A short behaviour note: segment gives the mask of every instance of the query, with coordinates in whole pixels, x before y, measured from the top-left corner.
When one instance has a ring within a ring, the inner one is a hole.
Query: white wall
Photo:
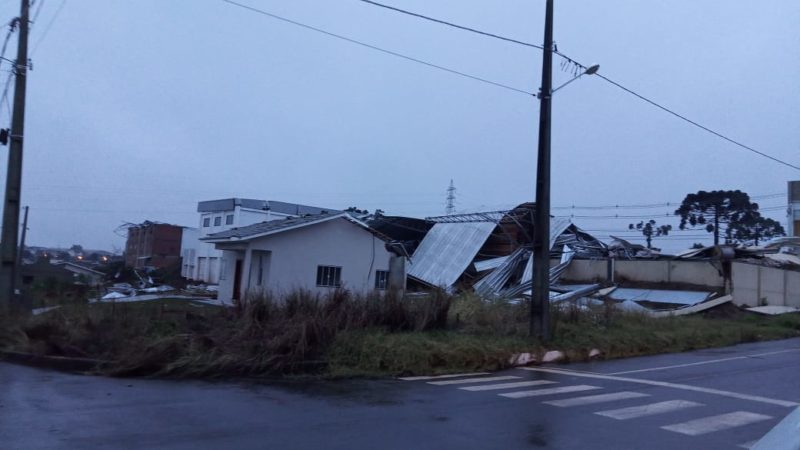
[[[199,239],[208,235],[228,230],[235,227],[242,227],[265,221],[284,219],[287,215],[279,214],[268,211],[243,208],[238,206],[231,210],[199,213],[198,228],[191,238],[183,240],[181,255],[194,255],[190,264],[185,263],[188,259],[184,259],[185,272],[182,269],[182,277],[214,284],[218,283],[221,276],[221,270],[222,252],[216,249],[214,244],[201,241]],[[227,215],[233,215],[233,224],[226,224]],[[205,218],[209,219],[209,227],[203,227]],[[216,217],[220,219],[220,225],[214,226]],[[201,263],[200,258],[204,258]]]
[[[717,269],[709,262],[703,261],[657,260],[615,260],[613,265],[614,271],[614,280],[619,281],[629,280],[633,281],[655,283],[681,283],[714,287],[724,287],[724,279]],[[562,277],[567,280],[586,282],[607,280],[608,260],[573,260]]]
[[[198,241],[200,234],[198,229],[186,227],[183,228],[181,244],[181,255],[182,259],[181,274],[184,278],[193,278],[196,272],[197,257],[196,254]]]
[[[800,307],[800,272],[768,267],[752,264],[733,262],[732,267],[732,282],[734,302],[741,305],[754,306],[764,305]]]
[[[231,300],[233,292],[233,275],[236,258],[242,259],[244,264],[241,285],[243,291],[249,290],[253,293],[264,289],[279,295],[297,289],[304,289],[318,293],[330,293],[334,288],[316,286],[317,267],[321,265],[341,267],[342,288],[355,292],[366,292],[374,288],[376,270],[388,271],[391,254],[385,249],[384,242],[366,230],[346,220],[341,218],[253,240],[247,243],[247,250],[235,252],[225,252],[226,260],[223,264],[227,267],[226,274],[231,278],[220,281],[219,298],[223,300]],[[257,284],[257,264],[259,255],[269,260],[262,277],[262,285]]]

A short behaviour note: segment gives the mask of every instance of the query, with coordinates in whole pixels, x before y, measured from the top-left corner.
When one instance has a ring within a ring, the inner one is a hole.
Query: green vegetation
[[[704,315],[656,319],[642,314],[622,313],[610,307],[582,308],[553,308],[554,341],[546,347],[527,337],[528,311],[526,303],[488,302],[469,295],[453,297],[440,293],[402,299],[376,295],[361,297],[339,292],[323,297],[300,291],[281,298],[266,296],[249,299],[242,308],[225,308],[179,299],[132,303],[73,304],[39,315],[0,322],[0,349],[43,355],[91,358],[103,361],[96,369],[100,373],[123,376],[220,377],[253,377],[299,375],[330,376],[389,376],[501,369],[508,366],[510,357],[518,353],[540,354],[546,350],[562,350],[568,361],[587,361],[591,349],[599,349],[605,358],[683,351],[755,341],[800,336],[800,314],[767,317],[744,312],[731,305]]]

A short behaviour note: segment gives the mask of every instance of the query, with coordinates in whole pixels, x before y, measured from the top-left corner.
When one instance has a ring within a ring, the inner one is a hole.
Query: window
[[[317,286],[332,287],[341,287],[341,267],[331,266],[318,266],[317,273],[317,278],[316,282]]]
[[[203,227],[209,227],[210,225],[210,219],[211,218],[207,217],[203,219]]]
[[[226,225],[232,225],[234,221],[234,215],[231,214],[226,216]]]
[[[375,279],[375,289],[383,290],[387,289],[388,285],[389,272],[382,270],[376,270]]]
[[[220,226],[221,224],[221,216],[218,216],[214,218],[214,226]]]

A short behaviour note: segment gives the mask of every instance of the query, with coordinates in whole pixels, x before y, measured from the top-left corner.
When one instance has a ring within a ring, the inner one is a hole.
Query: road
[[[4,449],[69,448],[140,448],[421,449],[507,449],[530,448],[567,449],[746,449],[800,404],[800,338],[694,352],[569,365],[512,369],[496,373],[424,379],[355,380],[330,382],[293,381],[270,384],[118,379],[72,375],[0,363],[0,446]]]

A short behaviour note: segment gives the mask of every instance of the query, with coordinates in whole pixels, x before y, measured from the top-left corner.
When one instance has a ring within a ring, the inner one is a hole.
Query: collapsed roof
[[[532,239],[530,233],[532,229],[533,203],[525,203],[511,210],[431,217],[425,219],[434,224],[414,252],[410,260],[408,274],[411,279],[428,286],[452,289],[458,284],[473,285],[477,293],[492,295],[507,292],[518,295],[530,288],[532,265]],[[605,244],[579,229],[566,218],[551,218],[550,229],[550,243],[551,257],[557,258],[567,255],[562,264],[551,270],[551,279],[563,272],[572,256],[603,257],[606,251]]]

